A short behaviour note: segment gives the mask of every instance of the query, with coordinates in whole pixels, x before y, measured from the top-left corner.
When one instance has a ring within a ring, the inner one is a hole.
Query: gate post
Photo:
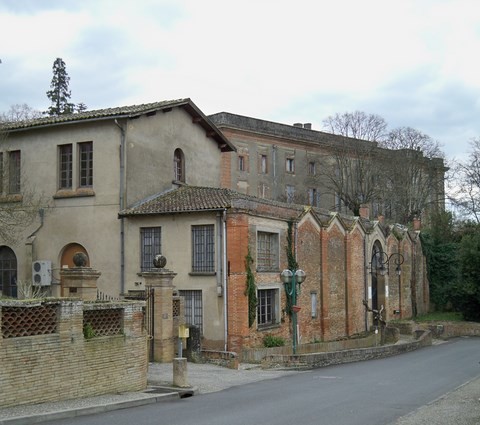
[[[173,280],[176,275],[176,273],[164,268],[166,261],[165,256],[157,255],[154,261],[154,267],[150,271],[140,274],[145,280],[146,287],[151,287],[153,291],[154,301],[154,314],[153,321],[154,325],[153,340],[153,360],[157,362],[171,362],[174,357],[173,309]]]

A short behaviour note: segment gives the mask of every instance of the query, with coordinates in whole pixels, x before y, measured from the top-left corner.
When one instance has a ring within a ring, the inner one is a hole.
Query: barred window
[[[180,296],[184,297],[185,303],[184,307],[185,315],[185,321],[187,325],[194,325],[199,327],[202,334],[203,322],[203,315],[202,290],[180,290],[179,292]]]
[[[259,327],[265,326],[269,326],[274,325],[278,323],[278,314],[279,308],[278,301],[279,303],[278,289],[259,289],[257,293],[257,323]]]
[[[215,251],[214,246],[214,225],[199,225],[195,226],[192,226],[192,272],[215,272],[215,260],[214,255]]]
[[[83,142],[78,144],[79,150],[79,187],[93,187],[93,142]]]
[[[155,256],[161,253],[161,227],[146,227],[140,229],[141,241],[141,272],[149,270],[153,267],[153,261]]]
[[[259,232],[257,234],[257,269],[260,271],[278,271],[279,267],[278,240],[279,235],[277,233]]]
[[[72,144],[68,144],[59,146],[59,185],[58,185],[60,189],[72,189],[72,165],[73,167],[72,158]]]

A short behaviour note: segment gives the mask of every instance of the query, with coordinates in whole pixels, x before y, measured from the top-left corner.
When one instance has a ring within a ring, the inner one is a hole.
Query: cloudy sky
[[[155,0],[0,0],[0,112],[6,112],[12,104],[25,104],[44,111],[50,105],[45,93],[50,88],[53,61],[59,56],[66,63],[73,103],[83,102],[91,109],[111,107],[190,97],[205,114],[225,111],[283,123],[311,122],[314,129],[322,130],[322,121],[331,114],[357,110],[382,116],[391,127],[410,126],[427,134],[442,144],[448,158],[462,158],[472,137],[480,137],[480,2],[475,0]]]

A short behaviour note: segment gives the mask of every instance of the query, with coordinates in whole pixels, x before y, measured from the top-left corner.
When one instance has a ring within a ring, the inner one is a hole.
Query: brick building
[[[292,336],[291,321],[286,305],[286,294],[280,279],[280,271],[288,267],[287,255],[288,235],[291,231],[293,252],[300,268],[306,272],[307,277],[301,288],[297,304],[301,309],[298,316],[300,342],[327,341],[354,335],[369,330],[373,324],[372,316],[361,303],[365,300],[375,308],[385,307],[385,319],[412,317],[412,311],[423,312],[428,311],[428,284],[418,234],[401,228],[386,227],[381,223],[315,208],[257,198],[227,189],[186,186],[145,200],[120,213],[128,220],[129,228],[141,227],[147,218],[168,232],[168,222],[184,223],[185,216],[193,226],[185,228],[185,235],[178,227],[171,236],[166,234],[162,245],[165,255],[171,260],[173,269],[180,271],[181,253],[186,253],[194,265],[201,248],[204,262],[215,264],[210,271],[196,272],[190,268],[190,274],[204,274],[205,282],[189,287],[176,278],[180,291],[197,291],[202,295],[201,304],[197,304],[203,318],[204,343],[207,348],[222,348],[240,352],[243,347],[261,346],[265,335],[276,335],[291,341]],[[256,300],[253,323],[249,326],[249,300],[246,294],[248,255],[252,257],[251,270],[254,276]],[[194,230],[195,225],[211,225],[211,245],[205,240],[196,246],[186,234]],[[400,266],[401,274],[396,274],[396,258],[403,258]]]

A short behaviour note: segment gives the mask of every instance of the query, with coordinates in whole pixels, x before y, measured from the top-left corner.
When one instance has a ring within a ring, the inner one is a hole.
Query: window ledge
[[[11,203],[22,202],[23,200],[23,195],[21,194],[8,194],[4,195],[0,195],[0,203]]]
[[[275,323],[275,324],[262,325],[258,325],[257,328],[258,331],[268,331],[273,329],[280,328],[280,324],[279,323]]]
[[[75,190],[63,189],[58,190],[53,197],[54,199],[71,198],[73,198],[95,196],[95,191],[91,188],[79,188]]]
[[[192,276],[215,276],[216,274],[216,272],[190,272],[189,275]]]

